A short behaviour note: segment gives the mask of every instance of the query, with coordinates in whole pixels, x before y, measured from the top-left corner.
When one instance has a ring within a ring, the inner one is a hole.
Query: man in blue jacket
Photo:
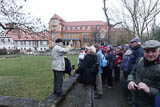
[[[104,57],[103,53],[102,55],[102,50],[100,49],[98,44],[96,44],[95,47],[96,47],[97,57],[99,65],[99,67],[98,72],[96,78],[96,92],[97,96],[96,94],[95,98],[98,99],[102,98],[103,94],[102,87],[102,77],[101,76],[103,72],[103,70],[101,66],[102,60]]]
[[[130,44],[132,51],[132,53],[130,57],[129,58],[127,65],[127,72],[131,72],[134,66],[138,59],[144,56],[141,46],[141,42],[139,38],[135,37],[137,38],[133,38],[130,42]]]

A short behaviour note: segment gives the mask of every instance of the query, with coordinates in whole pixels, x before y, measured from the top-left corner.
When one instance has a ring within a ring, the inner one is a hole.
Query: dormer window
[[[53,18],[52,20],[51,18],[51,23],[53,24],[57,24],[58,23],[58,19],[57,18]]]

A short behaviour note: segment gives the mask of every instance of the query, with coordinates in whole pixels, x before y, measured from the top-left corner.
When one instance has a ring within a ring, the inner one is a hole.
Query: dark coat
[[[88,85],[89,84],[94,84],[96,80],[96,75],[98,71],[98,66],[97,55],[93,54],[87,54],[84,58],[81,64],[77,70],[75,72],[80,74],[78,80],[80,83]]]
[[[128,60],[127,65],[127,72],[131,72],[131,71],[133,68],[138,59],[144,56],[142,49],[140,45],[138,45],[133,48],[132,49],[132,53]]]
[[[146,84],[150,89],[150,93],[145,93],[144,91],[140,90],[133,91],[133,102],[138,105],[135,107],[153,107],[154,103],[155,96],[158,94],[158,89],[160,78],[160,65],[158,61],[158,59],[152,62],[147,61],[147,60],[143,58],[139,60],[136,64],[132,71],[128,77],[128,82],[133,81],[137,84],[140,82],[142,82]]]
[[[107,60],[107,64],[108,62],[107,67],[107,68],[112,70],[113,69],[116,58],[116,57],[113,51],[111,50],[110,52],[109,50],[105,56]]]

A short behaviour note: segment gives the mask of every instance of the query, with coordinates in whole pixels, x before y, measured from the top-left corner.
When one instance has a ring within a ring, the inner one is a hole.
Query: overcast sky
[[[25,11],[30,12],[32,16],[37,17],[41,17],[41,18],[44,24],[48,26],[48,23],[50,19],[55,13],[64,19],[64,20],[69,21],[88,21],[99,20],[106,21],[106,19],[104,13],[102,9],[103,7],[103,0],[27,0],[26,4],[25,5]],[[107,0],[108,5],[107,3],[108,6],[113,5],[108,1]],[[112,0],[110,1],[114,1],[116,0]]]

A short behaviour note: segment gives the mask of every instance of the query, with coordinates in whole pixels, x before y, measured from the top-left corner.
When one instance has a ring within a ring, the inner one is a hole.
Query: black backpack
[[[72,68],[71,63],[69,59],[65,57],[64,59],[65,61],[65,72],[63,72],[69,75],[71,75]]]

